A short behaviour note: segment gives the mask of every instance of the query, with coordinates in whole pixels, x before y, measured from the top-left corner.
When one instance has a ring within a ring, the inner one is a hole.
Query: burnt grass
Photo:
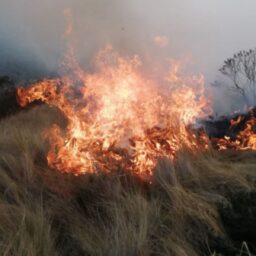
[[[110,174],[104,174],[99,178],[95,173],[82,178],[76,177],[65,177],[68,181],[64,186],[63,191],[61,185],[57,186],[52,186],[47,183],[47,179],[53,181],[56,177],[48,177],[44,182],[50,194],[56,194],[64,203],[53,211],[57,212],[52,219],[52,228],[54,233],[56,249],[60,255],[90,255],[83,247],[79,241],[70,231],[70,223],[72,222],[68,214],[72,215],[72,211],[69,213],[61,214],[62,208],[73,206],[79,213],[81,218],[87,218],[97,225],[97,222],[111,223],[112,219],[108,209],[103,202],[111,202],[111,200],[120,200],[116,195],[111,188],[114,188],[116,183],[120,183],[120,193],[129,193],[141,195],[146,201],[157,200],[164,201],[168,196],[166,191],[162,191],[161,186],[157,183],[148,184],[135,176],[120,170],[120,173]],[[222,235],[216,233],[202,224],[202,228],[207,239],[207,243],[201,243],[197,241],[192,247],[198,249],[198,255],[210,255],[209,248],[218,255],[256,255],[256,190],[232,189],[230,184],[225,182],[220,184],[211,184],[211,192],[222,195],[226,200],[218,200],[216,204],[217,212],[219,216],[220,225],[223,230]],[[21,109],[16,99],[16,87],[9,77],[0,77],[0,119],[4,120],[19,113],[28,111],[34,107],[43,104],[38,102],[26,109]],[[243,113],[243,121],[238,125],[230,129],[230,120],[238,117],[239,115],[209,119],[202,122],[209,137],[216,138],[227,136],[234,138],[237,133],[245,127],[245,124],[252,114],[256,117],[256,108],[249,113]],[[189,217],[189,227],[194,229],[195,237],[199,236],[198,221],[195,216],[195,220]],[[46,164],[44,152],[39,152],[35,159],[35,163],[45,166]],[[245,178],[250,182],[255,185],[256,177],[256,164],[250,170],[254,169],[254,173]],[[123,255],[157,255],[156,251],[152,253],[134,252],[130,252]],[[247,244],[251,254],[248,252],[241,253],[241,247],[244,242]],[[231,152],[231,162],[239,162],[236,155],[234,159]],[[150,239],[153,241],[158,240],[152,232]],[[79,184],[74,188],[69,184],[73,182]],[[162,212],[171,210],[163,206]],[[61,180],[64,174],[62,174],[56,178]],[[256,155],[254,154],[249,157],[255,159]],[[67,190],[67,185],[71,187],[71,191]],[[112,255],[110,251],[105,255]],[[163,234],[165,236],[165,231],[160,230]],[[54,171],[48,172],[53,175]],[[7,200],[12,201],[11,197]],[[194,191],[193,187],[190,191]],[[65,195],[64,191],[68,191]],[[188,251],[187,255],[191,255]]]
[[[228,116],[212,117],[211,117],[206,120],[202,120],[201,123],[204,127],[206,132],[210,138],[222,138],[226,136],[230,137],[231,139],[235,139],[238,133],[243,130],[246,126],[247,121],[249,121],[252,117],[256,118],[256,107],[255,107],[248,110],[250,111],[232,114]],[[238,120],[239,117],[241,117],[241,121],[237,124],[233,126],[230,126],[230,123],[231,119],[234,120]]]

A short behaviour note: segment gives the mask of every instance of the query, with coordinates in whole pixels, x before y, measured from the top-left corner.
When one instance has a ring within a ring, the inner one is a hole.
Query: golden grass
[[[66,122],[57,111],[44,106],[39,106],[0,121],[0,255],[20,255],[24,256],[45,255],[117,255],[173,255],[177,256],[218,255],[211,246],[211,240],[217,238],[228,239],[219,215],[218,206],[230,204],[229,198],[230,194],[253,191],[255,187],[255,171],[256,163],[255,152],[233,152],[219,153],[213,150],[195,156],[185,149],[180,153],[176,162],[172,163],[164,159],[159,160],[154,176],[154,181],[150,185],[129,174],[122,172],[110,174],[93,174],[76,177],[69,174],[62,174],[48,168],[45,159],[47,144],[41,140],[40,133],[55,121],[64,126]]]

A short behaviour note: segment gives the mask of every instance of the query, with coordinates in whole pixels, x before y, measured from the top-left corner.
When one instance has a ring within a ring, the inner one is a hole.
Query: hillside
[[[172,163],[165,159],[160,159],[151,183],[144,182],[124,169],[110,173],[98,173],[76,176],[52,170],[47,166],[46,157],[48,146],[41,136],[42,131],[54,122],[65,128],[65,120],[57,110],[44,106],[36,106],[28,110],[24,110],[12,116],[2,119],[0,123],[0,180],[1,196],[0,255],[136,255],[217,255],[253,255],[256,251],[255,245],[256,241],[256,200],[255,183],[256,153],[248,151],[239,152],[227,151],[220,153],[211,149],[196,155],[185,149],[179,153],[177,160]],[[244,253],[239,252],[245,240],[244,248]]]

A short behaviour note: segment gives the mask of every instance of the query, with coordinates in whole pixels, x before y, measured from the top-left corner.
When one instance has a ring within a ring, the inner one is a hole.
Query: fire
[[[178,152],[185,148],[195,153],[207,149],[210,142],[217,146],[218,150],[226,150],[230,148],[241,150],[251,149],[256,151],[256,119],[253,114],[242,131],[233,139],[226,137],[219,139],[209,139],[204,130],[197,127],[197,120],[205,117],[212,113],[210,101],[205,92],[203,75],[191,76],[182,74],[183,62],[171,60],[168,74],[157,74],[158,79],[146,74],[139,56],[120,56],[110,45],[99,51],[94,60],[93,72],[86,71],[81,68],[75,57],[72,45],[69,40],[73,30],[73,19],[71,9],[65,9],[64,14],[68,25],[63,36],[67,43],[68,52],[61,66],[65,72],[63,76],[57,78],[40,81],[29,86],[17,88],[17,98],[21,107],[25,107],[32,102],[39,100],[50,106],[58,108],[67,119],[67,126],[64,130],[55,124],[44,132],[41,136],[50,143],[47,158],[49,166],[62,172],[69,172],[76,175],[93,172],[111,172],[121,168],[136,174],[145,179],[150,179],[159,158],[167,158],[174,161]],[[152,39],[156,46],[163,48],[168,47],[169,39],[165,36],[156,36]],[[243,116],[231,121],[230,126],[235,127],[243,121]]]
[[[241,130],[237,135],[235,139],[231,139],[230,137],[226,136],[222,139],[218,139],[217,145],[220,150],[232,149],[239,150],[256,150],[256,129],[255,131],[256,125],[256,118],[254,115],[253,111],[251,111],[250,120],[246,121],[244,129]],[[244,119],[244,117],[240,116],[235,120],[231,120],[230,124],[230,128],[234,127],[240,124]]]
[[[54,79],[47,79],[33,84],[27,87],[17,89],[17,97],[20,105],[25,108],[29,103],[39,100],[60,110],[68,121],[65,131],[55,124],[43,133],[43,138],[49,142],[49,151],[47,157],[49,166],[63,172],[70,172],[76,175],[91,172],[109,172],[123,168],[147,179],[151,176],[159,158],[167,158],[174,160],[178,152],[184,148],[188,148],[194,152],[201,151],[207,149],[210,141],[205,132],[196,127],[196,120],[205,117],[211,113],[210,102],[205,95],[204,80],[203,76],[183,76],[181,62],[172,61],[168,73],[162,76],[163,80],[149,79],[142,69],[142,64],[139,56],[127,57],[122,57],[109,46],[97,53],[94,62],[94,72],[89,72],[82,69],[74,57],[74,53],[71,47],[63,66],[66,72],[64,76]],[[229,149],[244,150],[256,150],[256,118],[252,110],[250,119],[245,122],[244,129],[233,138],[226,136],[220,139],[212,139],[211,141],[220,151]],[[244,122],[244,117],[240,116],[230,121],[230,128],[236,127]]]
[[[180,63],[172,63],[169,73],[160,81],[149,79],[142,70],[142,63],[138,56],[130,57],[122,57],[109,46],[98,53],[94,62],[94,72],[85,71],[80,68],[72,54],[68,56],[65,66],[68,70],[65,76],[55,79],[50,79],[35,83],[28,87],[17,88],[17,97],[22,108],[36,100],[40,100],[51,106],[57,107],[69,121],[65,131],[56,125],[45,131],[43,136],[49,143],[49,150],[47,158],[49,166],[63,172],[71,172],[75,174],[103,171],[109,172],[120,168],[124,168],[143,177],[150,177],[159,158],[164,157],[174,159],[178,151],[184,147],[188,147],[195,151],[207,148],[208,142],[206,136],[195,131],[193,125],[197,119],[209,114],[209,102],[205,96],[204,87],[204,80],[202,76],[180,76]]]

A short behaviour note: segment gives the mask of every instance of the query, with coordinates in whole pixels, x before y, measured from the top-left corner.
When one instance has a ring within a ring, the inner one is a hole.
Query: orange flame
[[[222,139],[218,139],[217,145],[220,150],[225,150],[229,148],[231,149],[240,150],[256,150],[256,118],[254,115],[253,111],[251,111],[251,115],[249,120],[246,122],[245,127],[242,131],[239,132],[235,139],[232,140],[231,138],[226,136]],[[240,116],[235,120],[231,120],[231,122],[230,126],[233,127],[241,123],[244,119],[244,117]]]
[[[89,73],[82,70],[72,56],[66,65],[71,72],[61,78],[41,81],[25,88],[18,88],[17,93],[19,103],[23,107],[36,100],[40,100],[51,106],[55,106],[67,117],[68,124],[64,132],[56,124],[45,132],[43,137],[49,141],[50,147],[47,159],[50,166],[64,172],[71,172],[75,174],[100,171],[111,171],[123,167],[144,177],[150,176],[159,157],[175,158],[178,151],[185,146],[195,150],[206,148],[208,144],[206,136],[198,135],[193,129],[193,123],[199,118],[209,114],[209,102],[204,95],[204,80],[202,76],[186,77],[181,77],[179,73],[179,65],[173,64],[169,73],[163,81],[154,81],[146,78],[140,70],[141,62],[137,56],[131,57],[122,57],[111,48],[107,47],[99,52],[95,59],[95,72]]]

